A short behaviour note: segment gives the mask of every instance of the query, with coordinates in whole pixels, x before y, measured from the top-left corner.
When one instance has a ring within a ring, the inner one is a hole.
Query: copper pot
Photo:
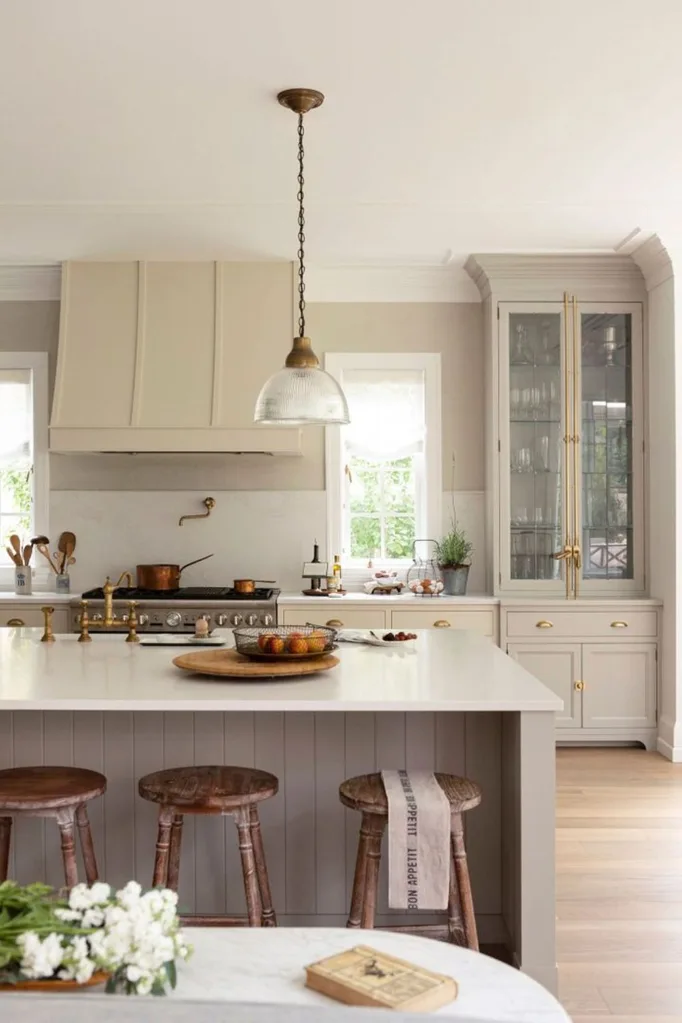
[[[258,582],[265,585],[274,585],[276,581],[272,580],[235,579],[233,582],[233,588],[238,593],[246,595],[254,593]]]
[[[214,555],[210,554],[181,566],[174,564],[144,564],[136,566],[137,588],[161,592],[173,590],[179,588],[181,574],[186,568],[206,560]]]

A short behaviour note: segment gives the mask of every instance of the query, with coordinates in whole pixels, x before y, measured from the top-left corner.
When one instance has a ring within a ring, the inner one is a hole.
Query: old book
[[[433,1011],[457,998],[458,989],[456,981],[451,977],[435,973],[367,946],[356,946],[351,949],[328,957],[306,967],[306,986],[348,1005],[381,1007],[405,1011]]]

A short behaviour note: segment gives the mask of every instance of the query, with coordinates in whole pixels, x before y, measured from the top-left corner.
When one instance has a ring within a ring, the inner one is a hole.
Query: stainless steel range
[[[136,588],[118,587],[113,591],[113,608],[119,624],[107,628],[106,632],[127,632],[128,601],[137,601],[138,633],[194,633],[196,620],[202,617],[208,621],[209,630],[219,627],[230,628],[242,625],[255,626],[271,626],[277,624],[277,605],[278,589],[256,589],[253,594],[243,595],[228,587],[185,587],[163,593]],[[82,599],[87,600],[88,614],[92,623],[103,621],[105,604],[103,588],[83,592]],[[75,599],[70,603],[73,632],[79,632],[80,601]]]

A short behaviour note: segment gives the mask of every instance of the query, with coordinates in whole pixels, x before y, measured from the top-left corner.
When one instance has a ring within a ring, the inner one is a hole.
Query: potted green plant
[[[437,544],[437,561],[443,577],[444,593],[449,595],[458,596],[465,595],[473,550],[473,545],[464,530],[453,521],[451,528]]]

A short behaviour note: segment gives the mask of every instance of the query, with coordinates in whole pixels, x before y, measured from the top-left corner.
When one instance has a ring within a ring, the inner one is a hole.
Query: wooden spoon
[[[31,560],[33,549],[33,544],[29,544],[24,546],[23,553],[24,565],[29,566]]]
[[[19,559],[18,564],[23,566],[22,551],[21,542],[20,537],[16,534],[10,534],[9,541],[15,553]]]
[[[45,543],[41,543],[36,544],[36,545],[39,552],[44,558],[48,563],[50,567],[55,574],[59,574],[57,568],[53,562],[49,551]]]
[[[68,559],[74,552],[76,544],[76,537],[74,533],[69,531],[65,531],[60,534],[58,545],[58,550],[63,555],[59,571],[63,573],[65,569]]]
[[[6,550],[10,558],[18,568],[22,566],[22,561],[20,556],[10,547],[6,545]]]

